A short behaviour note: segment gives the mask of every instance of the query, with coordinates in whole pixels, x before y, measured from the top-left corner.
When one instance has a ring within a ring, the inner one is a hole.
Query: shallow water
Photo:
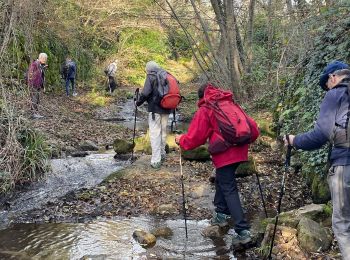
[[[18,194],[9,202],[10,206],[7,210],[0,211],[0,228],[8,223],[12,217],[36,208],[40,208],[47,203],[51,201],[54,201],[72,191],[78,190],[82,188],[89,188],[97,185],[103,181],[109,175],[123,168],[129,162],[117,161],[113,158],[114,153],[106,153],[104,154],[92,154],[82,158],[75,158],[55,159],[50,161],[52,171],[47,174],[44,180],[37,182]]]
[[[122,218],[111,221],[100,220],[92,223],[84,224],[17,224],[8,229],[0,231],[0,258],[3,259],[236,259],[230,249],[230,241],[229,237],[215,241],[203,237],[200,233],[202,229],[209,225],[209,221],[188,221],[188,238],[186,241],[184,222],[183,220],[159,220],[145,217],[143,218]],[[172,229],[174,234],[170,239],[158,238],[156,244],[153,248],[145,249],[138,244],[132,237],[133,232],[138,229],[142,229],[148,231],[156,227],[163,227],[167,226]]]
[[[121,125],[130,129],[134,129],[135,117],[134,100],[128,100],[120,107],[120,111],[117,118],[124,119],[117,122]],[[146,131],[148,128],[148,114],[146,106],[142,106],[138,108],[136,121],[136,125],[135,127],[137,131]],[[187,130],[188,123],[181,122],[181,115],[178,113],[175,114],[175,120],[173,120],[174,117],[172,113],[169,115],[168,126],[169,131],[174,130],[179,130],[183,131]],[[173,129],[171,129],[171,124],[173,124]],[[177,123],[173,123],[174,121]]]

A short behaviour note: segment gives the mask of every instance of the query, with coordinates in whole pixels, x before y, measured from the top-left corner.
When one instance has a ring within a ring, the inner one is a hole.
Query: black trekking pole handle
[[[135,108],[134,112],[135,116],[134,114],[134,119],[133,136],[133,146],[131,158],[131,161],[133,161],[134,152],[135,142],[136,129],[137,113],[137,107],[136,103],[138,100],[139,93],[139,89],[138,87],[135,91],[134,98],[134,102]]]
[[[272,252],[274,241],[278,223],[279,216],[281,211],[281,204],[282,200],[285,190],[285,180],[288,169],[290,165],[291,156],[291,152],[293,147],[290,143],[289,135],[286,135],[286,138],[288,143],[286,155],[285,164],[285,170],[283,174],[281,186],[280,194],[278,202],[276,219],[275,220],[274,228],[271,241],[269,254],[268,259],[272,259]]]

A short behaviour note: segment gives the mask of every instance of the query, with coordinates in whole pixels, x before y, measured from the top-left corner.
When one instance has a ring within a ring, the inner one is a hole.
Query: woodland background
[[[269,127],[275,136],[285,133],[296,133],[311,129],[318,112],[320,101],[325,93],[317,85],[322,70],[327,63],[337,59],[350,62],[350,16],[350,2],[346,0],[245,0],[213,0],[207,1],[185,0],[134,0],[130,1],[108,0],[0,0],[0,84],[1,88],[0,103],[0,192],[7,192],[20,182],[39,178],[52,154],[43,135],[33,127],[26,114],[12,101],[14,97],[26,97],[28,92],[24,82],[24,74],[29,64],[41,52],[47,53],[49,68],[47,72],[46,93],[63,93],[59,75],[59,67],[69,53],[79,66],[78,79],[80,87],[88,93],[89,102],[101,106],[105,105],[104,81],[103,68],[114,59],[119,59],[118,79],[121,85],[128,87],[142,86],[145,77],[144,66],[147,61],[154,60],[179,78],[184,88],[207,77],[235,93],[235,98],[253,113],[268,111],[272,116],[273,122]],[[311,187],[315,201],[324,201],[329,199],[325,178],[326,157],[327,149],[311,153],[299,153],[295,161],[303,165],[303,173]]]

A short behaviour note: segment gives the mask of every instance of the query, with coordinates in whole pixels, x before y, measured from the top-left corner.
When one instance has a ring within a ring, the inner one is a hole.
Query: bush
[[[38,132],[32,130],[24,118],[16,114],[14,108],[3,100],[0,103],[0,181],[0,193],[5,193],[12,189],[17,185],[24,184],[40,178],[48,169],[48,160],[50,151],[43,138]]]

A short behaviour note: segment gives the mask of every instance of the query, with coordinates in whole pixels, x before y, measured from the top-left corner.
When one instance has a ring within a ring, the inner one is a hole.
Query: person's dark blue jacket
[[[345,128],[347,116],[349,109],[349,103],[347,91],[348,78],[327,92],[320,106],[320,112],[317,120],[315,124],[314,129],[306,133],[300,134],[295,137],[293,144],[296,149],[308,150],[312,150],[320,148],[329,141],[333,142],[334,146],[331,153],[330,161],[333,166],[344,165],[350,164],[350,147],[345,147],[347,144],[345,136]]]
[[[72,79],[72,78],[76,78],[76,74],[77,70],[76,63],[74,61],[70,61],[67,63],[68,69],[67,74],[67,78]]]

